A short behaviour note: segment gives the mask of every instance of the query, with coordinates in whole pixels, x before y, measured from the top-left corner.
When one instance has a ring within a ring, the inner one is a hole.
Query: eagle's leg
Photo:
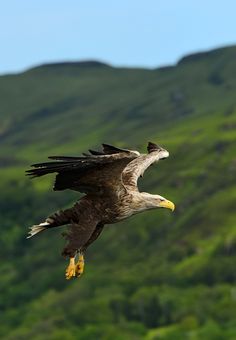
[[[83,274],[84,268],[84,257],[82,253],[79,253],[78,261],[77,261],[75,269],[75,274],[78,278],[79,277]]]
[[[70,258],[70,263],[66,270],[66,278],[69,279],[75,276],[80,277],[84,270],[84,254],[87,248],[91,243],[95,241],[100,234],[103,228],[103,225],[99,223],[95,226],[95,230],[89,236],[86,241],[85,237],[88,234],[87,229],[81,227],[79,224],[73,223],[70,227],[69,233],[65,234],[65,235],[69,242],[63,250],[62,255]],[[77,253],[78,255],[78,260],[75,265],[75,258]]]
[[[75,261],[75,257],[70,257],[70,261],[68,266],[66,270],[66,274],[65,275],[67,280],[71,279],[72,277],[76,275],[76,268]]]

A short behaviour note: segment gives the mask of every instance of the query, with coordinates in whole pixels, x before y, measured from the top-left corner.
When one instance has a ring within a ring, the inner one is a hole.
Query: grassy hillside
[[[153,70],[116,68],[96,62],[44,65],[16,75],[0,76],[0,147],[1,230],[0,237],[1,277],[0,284],[1,300],[0,337],[4,339],[69,339],[159,339],[164,340],[181,339],[236,339],[236,270],[236,231],[235,227],[236,209],[236,96],[236,46],[185,57],[175,66]],[[67,262],[59,255],[64,242],[60,235],[62,230],[53,230],[29,240],[24,239],[28,228],[32,223],[40,222],[53,211],[71,204],[80,195],[70,192],[53,193],[51,187],[53,176],[32,181],[24,177],[24,171],[32,162],[45,160],[48,155],[57,154],[76,155],[103,142],[145,150],[148,140],[161,144],[170,151],[170,158],[151,168],[140,182],[140,189],[165,196],[176,203],[177,210],[172,214],[165,210],[147,212],[136,216],[125,222],[106,228],[99,240],[88,250],[84,277],[69,282],[64,279],[64,270]]]

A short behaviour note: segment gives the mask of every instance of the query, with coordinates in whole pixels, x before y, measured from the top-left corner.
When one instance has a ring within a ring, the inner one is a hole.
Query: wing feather
[[[160,161],[158,160],[166,158],[169,156],[169,152],[161,147],[153,143],[149,142],[147,148],[149,153],[141,155],[137,158],[131,161],[125,168],[122,173],[122,179],[125,186],[130,189],[134,190],[138,190],[137,184],[139,177],[142,177],[146,169],[155,162]]]
[[[51,162],[37,163],[32,165],[33,169],[27,170],[27,175],[33,178],[43,176],[52,173],[57,173],[54,186],[54,190],[62,190],[69,189],[86,193],[93,193],[100,194],[109,191],[117,192],[125,186],[127,189],[138,190],[137,185],[138,178],[142,175],[149,166],[158,160],[163,159],[169,156],[168,151],[153,143],[149,142],[147,148],[149,154],[141,154],[135,150],[122,149],[106,144],[102,144],[103,148],[102,152],[99,151],[89,150],[90,154],[84,154],[84,156],[73,157],[65,156],[50,156]]]
[[[59,156],[50,156],[51,162],[37,163],[32,165],[33,169],[27,170],[26,174],[32,178],[39,177],[52,173],[57,173],[54,188],[54,190],[62,190],[69,189],[87,193],[100,193],[109,190],[118,191],[123,184],[121,177],[122,171],[129,162],[138,157],[139,152],[125,149],[119,149],[110,145],[104,144],[103,147],[103,152],[97,152],[89,149],[91,155],[86,155],[77,157]]]

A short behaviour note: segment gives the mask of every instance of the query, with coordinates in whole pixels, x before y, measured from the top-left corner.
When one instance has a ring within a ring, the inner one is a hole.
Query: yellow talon
[[[84,268],[84,259],[83,255],[80,254],[78,260],[78,261],[75,266],[75,274],[78,278],[79,277],[83,274]]]
[[[73,258],[70,258],[70,262],[66,270],[66,271],[65,275],[67,280],[71,279],[72,277],[76,275],[76,268],[75,261],[75,257],[71,257]]]

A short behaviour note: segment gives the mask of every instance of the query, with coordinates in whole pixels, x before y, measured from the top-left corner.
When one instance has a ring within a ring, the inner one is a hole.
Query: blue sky
[[[0,41],[1,45],[0,58],[0,74],[11,72],[17,72],[41,63],[68,60],[75,60],[94,59],[108,62],[114,65],[155,67],[175,63],[181,56],[194,52],[229,45],[236,44],[236,33],[235,22],[236,0],[118,0],[2,0],[0,14]]]

